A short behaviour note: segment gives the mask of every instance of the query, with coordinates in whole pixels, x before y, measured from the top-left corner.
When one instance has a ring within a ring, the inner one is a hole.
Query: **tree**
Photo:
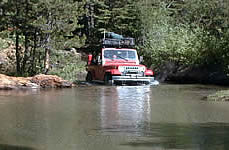
[[[123,0],[118,1],[108,0],[96,0],[92,1],[88,1],[85,5],[86,12],[84,17],[81,21],[84,25],[84,30],[87,36],[87,40],[88,46],[92,49],[99,46],[99,42],[103,36],[104,31],[109,32],[115,32],[130,37],[138,38],[140,34],[140,30],[138,30],[140,25],[139,12],[138,7],[136,7],[138,0],[127,0],[129,1]]]
[[[140,11],[137,6],[139,4],[138,1],[139,0],[121,0],[119,1],[113,1],[109,3],[109,8],[111,11],[111,17],[109,21],[110,30],[116,32],[117,32],[126,36],[137,38],[138,38],[140,34],[139,30],[140,22],[140,15],[139,17]]]
[[[186,0],[144,0],[143,2],[139,2],[138,6],[141,11],[141,28],[142,34],[141,34],[143,54],[148,65],[158,66],[165,61],[174,61],[179,64],[210,64],[214,63],[220,64],[225,63],[228,57],[228,19],[229,14],[228,11],[228,1],[222,0],[194,0],[190,1]]]
[[[16,55],[16,63],[17,75],[22,75],[22,74],[24,70],[24,65],[20,64],[22,63],[23,56],[21,55],[22,53],[22,48],[19,43],[24,35],[25,37],[25,55],[28,49],[27,43],[28,43],[27,33],[29,26],[29,21],[31,9],[31,4],[32,6],[33,2],[28,0],[20,0],[22,1],[16,0],[9,0],[7,1],[1,1],[2,10],[2,14],[1,21],[3,21],[3,23],[1,27],[1,30],[7,30],[11,31],[13,35],[15,35]]]
[[[40,40],[42,46],[45,50],[44,67],[44,72],[47,73],[49,69],[49,57],[51,49],[63,49],[71,47],[80,47],[83,42],[84,41],[79,38],[79,36],[73,34],[74,30],[80,27],[78,24],[78,18],[81,14],[82,12],[81,3],[78,2],[74,0],[69,0],[65,1],[59,0],[40,0],[40,2],[37,7],[37,18],[34,22],[34,25],[40,29],[41,41]]]
[[[35,51],[37,47],[41,47],[45,49],[44,56],[44,73],[47,73],[49,69],[49,57],[51,49],[63,49],[71,47],[80,47],[84,42],[84,37],[80,38],[77,34],[72,34],[76,29],[80,27],[78,23],[78,19],[82,13],[82,5],[83,1],[79,2],[74,0],[68,0],[64,1],[60,0],[38,0],[40,1],[32,0],[12,0],[4,1],[2,0],[0,4],[3,8],[2,12],[2,16],[4,16],[0,19],[4,22],[1,27],[2,30],[7,30],[8,28],[12,28],[12,34],[15,35],[17,67],[17,71],[18,75],[21,75],[29,70],[29,65],[34,70],[34,64],[27,65],[28,62],[35,63]],[[19,45],[24,45],[24,56],[21,56],[22,50]],[[24,43],[20,42],[24,38]],[[32,55],[32,60],[30,58]]]

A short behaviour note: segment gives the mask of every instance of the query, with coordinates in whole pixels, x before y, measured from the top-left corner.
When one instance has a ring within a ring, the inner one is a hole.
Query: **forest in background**
[[[55,55],[57,50],[68,50],[72,48],[86,52],[93,51],[98,45],[104,31],[119,33],[126,37],[135,37],[136,47],[141,55],[144,56],[144,63],[148,66],[154,69],[166,62],[170,61],[180,65],[212,65],[216,64],[222,66],[226,73],[229,69],[229,1],[225,0],[0,0],[0,51],[8,46],[4,41],[9,40],[15,44],[16,62],[16,70],[15,75],[20,76],[29,76],[41,73],[48,73],[52,64],[54,59],[61,63],[64,59],[64,72],[61,74],[69,74],[74,73],[79,62],[74,59]]]

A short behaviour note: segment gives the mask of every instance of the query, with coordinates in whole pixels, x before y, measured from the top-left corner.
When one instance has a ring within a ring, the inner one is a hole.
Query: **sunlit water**
[[[95,85],[78,87],[70,89],[18,91],[0,91],[0,150],[174,150],[178,149],[203,150],[229,150],[229,102],[209,102],[202,100],[208,95],[220,89],[219,87],[198,85],[162,85],[157,86],[101,86]]]

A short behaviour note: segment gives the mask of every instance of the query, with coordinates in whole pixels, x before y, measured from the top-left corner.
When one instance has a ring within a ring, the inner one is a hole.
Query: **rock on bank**
[[[0,90],[8,90],[19,89],[44,88],[68,88],[73,86],[73,83],[65,80],[55,75],[45,75],[43,74],[37,75],[33,77],[15,77],[7,76],[3,74],[0,74]]]

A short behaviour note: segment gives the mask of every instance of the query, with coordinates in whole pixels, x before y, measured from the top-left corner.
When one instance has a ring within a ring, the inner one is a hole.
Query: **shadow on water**
[[[229,124],[221,123],[214,123],[192,124],[167,124],[159,123],[153,124],[145,126],[138,126],[137,130],[135,126],[135,132],[140,132],[139,136],[135,139],[131,141],[126,143],[120,144],[124,146],[143,147],[160,147],[166,149],[189,149],[212,150],[229,150]],[[106,129],[107,133],[110,130],[113,132],[116,130],[114,129]],[[127,128],[127,134],[130,134],[130,127]],[[121,129],[122,134],[126,129]],[[133,133],[134,128],[131,132]],[[119,129],[115,131],[118,132]]]
[[[11,145],[5,144],[0,144],[0,150],[37,150],[35,149],[30,147],[20,146]]]

